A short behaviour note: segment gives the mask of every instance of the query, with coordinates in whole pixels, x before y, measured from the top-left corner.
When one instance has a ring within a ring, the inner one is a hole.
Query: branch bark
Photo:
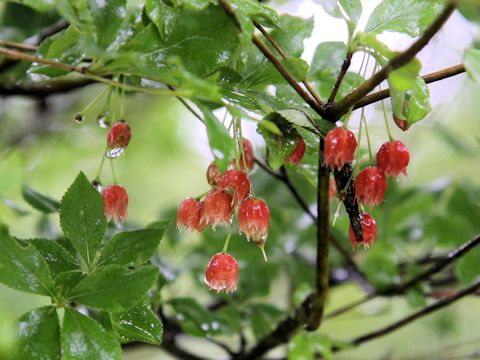
[[[422,77],[427,84],[431,83],[451,77],[465,72],[466,70],[464,64],[460,64],[447,68],[425,75]],[[361,99],[354,107],[354,110],[382,100],[389,97],[390,93],[389,89],[385,89],[366,96]]]
[[[426,30],[423,35],[416,40],[410,47],[393,58],[380,70],[372,76],[361,85],[337,103],[327,104],[326,109],[327,113],[337,119],[348,111],[353,106],[377,86],[388,77],[391,72],[405,65],[415,57],[428,43],[444,24],[456,8],[453,4],[449,4],[444,9],[440,15],[436,19]]]

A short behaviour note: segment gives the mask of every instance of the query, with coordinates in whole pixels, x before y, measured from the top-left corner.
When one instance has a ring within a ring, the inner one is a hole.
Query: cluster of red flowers
[[[358,203],[365,205],[372,206],[381,204],[387,187],[386,176],[397,176],[402,173],[406,175],[406,168],[409,162],[409,153],[405,145],[400,141],[390,141],[384,143],[377,153],[376,158],[377,165],[367,167],[360,172],[356,177],[354,181],[355,197]],[[324,164],[333,168],[342,168],[345,164],[353,161],[354,156],[357,146],[357,142],[353,133],[347,129],[342,127],[338,127],[328,132],[325,141],[325,153]],[[363,241],[359,241],[350,225],[349,236],[353,247],[363,244],[365,248],[374,244],[376,237],[376,223],[373,217],[367,213],[362,213],[361,216],[363,235]]]
[[[254,166],[254,159],[253,146],[247,139],[243,139],[243,151],[238,163],[240,168],[227,169],[223,174],[213,161],[209,166],[206,173],[207,180],[212,189],[202,198],[187,198],[180,205],[177,218],[177,227],[188,229],[192,231],[202,232],[206,226],[211,226],[214,230],[217,226],[230,225],[237,210],[239,232],[245,234],[248,240],[252,240],[263,250],[268,233],[270,217],[269,209],[263,200],[251,195],[251,184],[247,172],[252,170]],[[235,290],[238,273],[238,264],[232,256],[226,253],[219,253],[212,257],[206,271],[205,280],[209,288],[218,291],[230,292]],[[236,163],[232,162],[232,168]]]
[[[101,191],[104,205],[104,212],[107,219],[109,221],[113,218],[115,222],[123,221],[127,218],[128,196],[126,189],[124,187],[117,184],[113,184],[106,187]],[[108,133],[107,138],[107,152],[104,156],[108,154],[121,154],[130,142],[131,136],[131,131],[129,125],[124,121],[120,121],[114,124],[113,124]],[[116,157],[117,155],[109,157]]]

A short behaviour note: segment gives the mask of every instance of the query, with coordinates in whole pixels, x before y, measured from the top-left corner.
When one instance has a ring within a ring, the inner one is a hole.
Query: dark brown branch
[[[449,253],[447,257],[435,263],[429,268],[411,279],[400,284],[391,286],[382,290],[377,291],[358,300],[327,314],[326,318],[331,318],[340,315],[378,296],[388,296],[402,294],[407,290],[423,281],[427,280],[433,275],[443,270],[449,265],[463,256],[480,244],[480,235],[477,236]]]
[[[347,52],[346,56],[343,62],[341,69],[334,86],[330,96],[328,100],[328,103],[332,103],[334,101],[339,89],[345,75],[349,68],[351,64],[351,60],[353,56],[353,52]]]
[[[383,328],[377,330],[358,337],[351,341],[351,344],[357,346],[365,342],[370,341],[388,334],[424,316],[448,306],[466,296],[474,293],[480,290],[480,281],[477,282],[451,296],[439,301],[416,312]],[[338,348],[333,350],[339,351]]]
[[[21,84],[15,83],[16,84],[0,83],[0,96],[11,96],[16,95],[27,96],[44,97],[55,94],[64,93],[95,83],[95,81],[90,79],[80,78],[82,79],[68,80],[57,80],[41,82],[34,82]]]
[[[27,43],[20,43],[7,40],[0,40],[0,45],[6,47],[19,50],[28,51],[33,51],[33,52],[37,51],[38,47],[36,45],[32,45]]]
[[[317,199],[317,234],[316,238],[317,242],[316,268],[315,281],[315,291],[312,304],[306,325],[306,329],[310,331],[316,330],[320,325],[323,318],[324,310],[329,288],[329,244],[330,240],[329,227],[329,169],[323,165],[324,139],[320,139],[319,143],[318,154]]]
[[[277,51],[283,59],[288,59],[288,56],[278,43],[258,22],[255,21],[253,22],[255,26],[265,37],[270,43]],[[302,80],[302,83],[310,94],[316,101],[321,107],[323,103],[323,102],[320,97],[306,80]]]
[[[416,40],[410,47],[393,58],[380,70],[372,76],[361,85],[337,103],[333,103],[327,106],[328,114],[334,115],[338,118],[345,113],[353,106],[377,86],[388,77],[391,72],[405,65],[415,57],[428,43],[444,24],[448,19],[455,9],[455,5],[449,4],[445,8],[437,18],[426,30],[423,35]]]
[[[464,64],[459,64],[454,66],[437,71],[423,76],[423,78],[427,84],[431,83],[451,77],[465,72],[466,70]],[[359,101],[354,107],[354,110],[368,105],[382,100],[390,96],[389,88],[366,96]]]
[[[316,100],[299,85],[295,79],[281,62],[280,60],[276,58],[272,51],[255,35],[252,35],[252,41],[272,64],[280,73],[284,78],[292,87],[303,100],[315,111],[321,116],[324,114],[323,108],[318,104]],[[234,23],[240,32],[243,31],[234,11],[228,2],[224,0],[220,0],[219,2],[225,12],[231,19]]]

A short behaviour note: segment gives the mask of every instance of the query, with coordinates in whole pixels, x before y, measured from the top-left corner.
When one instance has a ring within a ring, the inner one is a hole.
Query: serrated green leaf
[[[55,284],[60,294],[64,297],[71,293],[72,289],[76,287],[79,283],[85,276],[83,272],[79,270],[72,270],[64,272],[57,275],[54,279]]]
[[[48,197],[41,194],[36,191],[27,185],[22,185],[22,196],[24,200],[34,208],[44,213],[51,213],[58,212],[60,207],[60,202]]]
[[[118,311],[128,309],[136,304],[140,298],[144,296],[149,288],[153,285],[158,275],[158,269],[151,266],[144,266],[131,270],[122,266],[116,265],[107,265],[87,275],[72,291],[69,297],[73,301],[95,308],[110,311]]]
[[[304,50],[304,45],[303,43],[306,38],[310,37],[314,26],[314,19],[311,17],[306,19],[285,14],[282,14],[276,28],[271,31],[270,34],[281,48],[289,57],[295,57],[299,58],[302,54]]]
[[[464,58],[464,63],[467,73],[471,79],[475,81],[476,83],[480,83],[480,50],[476,49],[468,49],[465,51]]]
[[[122,343],[134,341],[140,341],[156,345],[160,345],[162,341],[163,331],[163,327],[162,323],[154,313],[148,300],[149,299],[143,299],[133,307],[123,312],[111,313],[110,316],[112,326],[115,332],[119,337]]]
[[[34,309],[23,315],[17,321],[16,344],[16,350],[10,359],[13,360],[17,359],[28,360],[55,360],[60,358],[60,328],[56,308],[52,306],[47,306],[40,308]]]
[[[172,57],[178,57],[188,71],[202,77],[211,74],[230,59],[238,44],[237,30],[232,22],[219,6],[210,6],[201,11],[193,11],[188,9],[174,8],[167,6],[163,2],[154,0],[147,0],[145,4],[146,13],[156,26],[158,41],[150,42],[151,35],[146,38],[140,34],[134,39],[136,46],[127,46],[127,50],[138,50],[145,58],[148,66],[153,66],[157,71],[162,72],[167,60]],[[152,28],[147,28],[151,33]]]
[[[80,270],[79,266],[76,261],[58,242],[54,240],[42,239],[31,239],[29,240],[25,240],[25,244],[32,244],[40,253],[48,265],[52,276],[54,278],[59,274],[67,271],[76,270]]]
[[[101,196],[88,180],[84,174],[80,173],[75,180],[62,199],[60,211],[60,222],[62,229],[69,239],[74,248],[78,251],[88,266],[92,263],[106,229],[106,220],[104,214],[103,202]]]
[[[61,334],[62,354],[62,359],[67,360],[82,360],[87,359],[110,360],[122,360],[122,353],[120,345],[116,339],[109,333],[97,322],[89,317],[85,316],[74,310],[66,308]]]
[[[135,231],[119,233],[110,239],[102,250],[98,262],[98,266],[101,266],[111,264],[126,265],[133,264],[143,264],[150,260],[150,259],[155,252],[162,237],[170,222],[165,222],[162,224],[157,224],[157,228],[139,230]]]
[[[114,42],[118,35],[122,25],[125,20],[127,15],[126,0],[111,0],[105,1],[89,0],[88,5],[92,18],[92,23],[94,28],[94,32],[96,43],[96,45],[103,49],[107,49]]]
[[[479,260],[480,256],[480,248],[472,250],[468,253],[460,258],[455,264],[455,273],[462,284],[469,284],[476,280],[480,275],[480,264]]]
[[[233,139],[226,128],[213,114],[205,105],[197,104],[204,115],[204,120],[210,147],[215,158],[215,162],[221,171],[225,171],[231,162],[235,155],[235,144]]]
[[[55,292],[55,287],[47,264],[40,253],[31,245],[22,247],[10,236],[6,227],[0,224],[0,282],[16,290],[42,295],[52,296]]]
[[[290,123],[295,126],[306,128],[311,130],[316,131],[316,128],[312,124],[313,120],[310,119],[308,114],[301,110],[293,109],[287,109],[283,110],[277,111],[277,113]]]
[[[444,2],[440,0],[383,0],[372,12],[365,28],[365,32],[381,33],[386,31],[390,31],[404,33],[412,37],[420,35],[433,21],[443,8]]]

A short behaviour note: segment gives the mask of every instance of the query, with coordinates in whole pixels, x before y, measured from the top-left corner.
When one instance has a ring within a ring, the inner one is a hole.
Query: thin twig
[[[278,43],[263,27],[262,25],[257,22],[255,21],[253,22],[255,26],[265,37],[277,51],[284,60],[288,59],[288,56]],[[302,80],[302,83],[310,94],[317,102],[321,107],[323,103],[323,102],[320,97],[306,80]]]
[[[12,41],[6,40],[0,40],[0,45],[9,48],[27,51],[37,51],[38,47],[38,46],[25,43],[20,43]]]
[[[444,9],[440,15],[436,19],[426,30],[423,35],[416,40],[410,47],[393,58],[383,67],[366,81],[337,103],[327,104],[327,110],[330,115],[334,115],[338,118],[345,113],[360,100],[388,77],[391,72],[405,65],[415,57],[428,43],[444,24],[456,8],[453,4],[449,4]]]
[[[428,84],[463,73],[466,71],[464,64],[459,64],[454,66],[443,69],[423,76],[424,81]],[[354,110],[368,105],[382,100],[389,97],[390,93],[389,89],[385,89],[371,94],[364,97],[354,106]]]
[[[73,90],[95,83],[95,81],[87,78],[78,78],[80,79],[64,80],[57,80],[25,83],[21,84],[15,83],[10,84],[5,82],[0,84],[0,96],[12,96],[17,95],[38,97],[40,98],[61,93],[65,93],[69,91]]]
[[[420,318],[445,307],[448,306],[466,296],[474,293],[480,290],[480,281],[477,281],[472,285],[462,290],[451,296],[439,301],[416,312],[383,328],[376,330],[353,339],[350,343],[355,346],[357,346],[365,342],[370,341],[388,334]],[[341,350],[337,348],[333,351]]]
[[[409,280],[405,281],[398,285],[394,285],[381,290],[379,290],[360,299],[344,306],[326,315],[326,318],[332,318],[348,311],[374,298],[379,296],[403,294],[407,290],[423,281],[428,279],[433,275],[443,270],[449,265],[463,256],[480,244],[480,235],[477,236],[449,253],[445,258],[435,263],[428,269],[420,273],[416,276]]]
[[[342,66],[339,74],[337,78],[334,86],[330,96],[328,100],[328,103],[332,103],[334,101],[341,84],[351,64],[351,60],[353,56],[353,52],[347,52],[346,56],[342,64]]]
[[[183,93],[181,89],[179,90],[173,91],[169,89],[162,89],[142,87],[138,87],[114,81],[107,77],[100,76],[92,73],[85,67],[81,66],[76,66],[59,62],[58,61],[42,58],[38,56],[24,53],[1,47],[0,48],[0,54],[14,60],[19,60],[47,65],[69,72],[76,72],[92,80],[99,82],[129,91],[135,91],[158,95],[176,95],[180,96],[184,95],[190,95],[190,92]]]

